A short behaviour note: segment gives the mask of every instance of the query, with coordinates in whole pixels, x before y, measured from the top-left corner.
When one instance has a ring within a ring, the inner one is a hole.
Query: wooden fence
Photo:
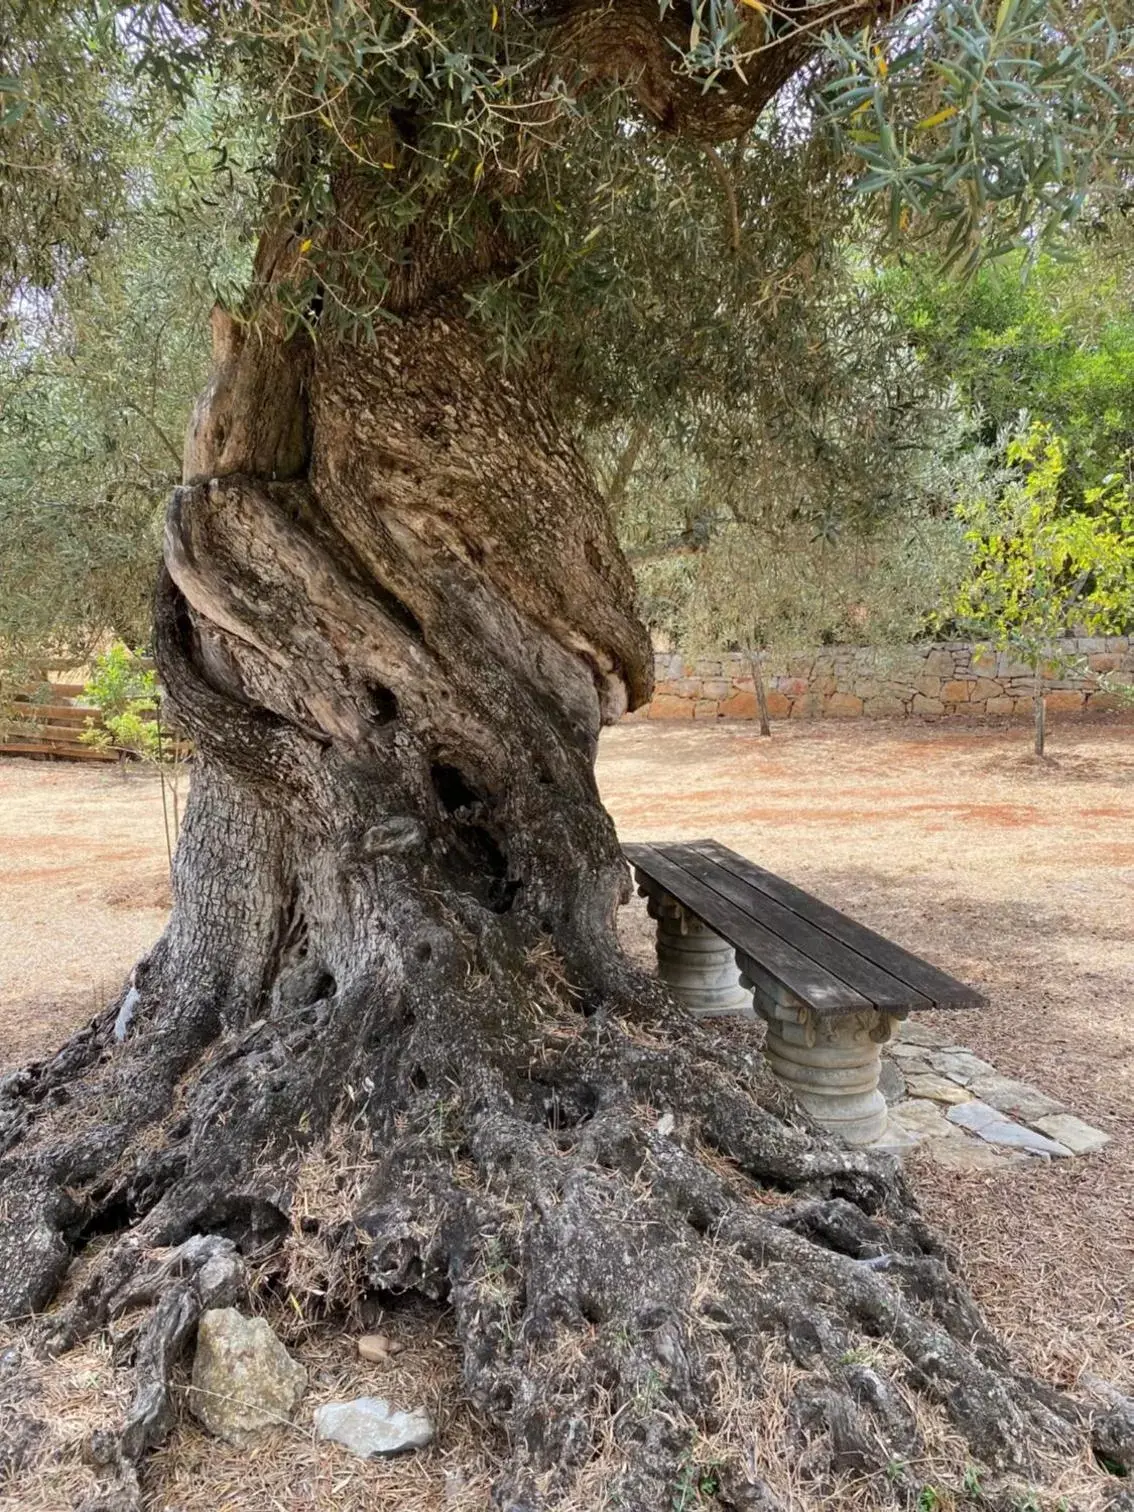
[[[82,743],[80,738],[91,725],[102,728],[100,711],[82,703],[83,684],[44,682],[0,692],[0,756],[52,756],[73,760],[115,762],[118,758],[117,752]]]

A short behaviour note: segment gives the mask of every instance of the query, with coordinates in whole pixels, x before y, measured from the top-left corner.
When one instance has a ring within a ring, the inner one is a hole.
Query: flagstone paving
[[[988,1170],[1028,1161],[1070,1158],[1095,1152],[1109,1142],[1110,1136],[1069,1112],[1064,1105],[1030,1084],[1001,1075],[991,1064],[936,1031],[907,1020],[886,1050],[880,1084],[889,1105],[888,1127],[876,1147],[899,1154],[917,1147],[948,1168],[960,1170]]]

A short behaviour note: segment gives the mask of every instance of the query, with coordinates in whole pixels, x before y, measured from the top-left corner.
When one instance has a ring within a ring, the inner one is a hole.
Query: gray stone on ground
[[[907,1020],[902,1022],[897,1032],[898,1042],[913,1046],[936,1048],[944,1047],[951,1042],[950,1038],[939,1032],[913,1020]]]
[[[994,1074],[978,1078],[968,1085],[976,1097],[1004,1113],[1033,1125],[1040,1119],[1063,1111],[1063,1105],[1027,1083]]]
[[[998,1110],[979,1100],[974,1100],[951,1107],[946,1115],[950,1123],[970,1130],[989,1143],[1038,1155],[1069,1157],[1071,1152],[1068,1147],[1011,1120]]]
[[[979,1078],[997,1075],[995,1067],[966,1050],[929,1051],[926,1056],[931,1066],[942,1075],[964,1086],[968,1086]]]
[[[911,1098],[890,1109],[889,1125],[912,1137],[915,1143],[927,1139],[958,1137],[955,1130],[951,1128],[938,1105],[930,1100],[918,1098]]]
[[[191,1412],[211,1433],[236,1446],[246,1445],[257,1433],[290,1420],[306,1389],[308,1375],[302,1365],[293,1360],[265,1320],[246,1318],[233,1307],[207,1310],[199,1321],[189,1403]]]
[[[365,1396],[351,1400],[327,1403],[316,1410],[314,1418],[317,1437],[337,1442],[361,1458],[396,1455],[428,1445],[434,1437],[434,1426],[429,1414],[423,1407],[405,1411],[394,1409],[385,1399]]]
[[[921,1136],[904,1129],[892,1119],[888,1119],[886,1127],[878,1138],[870,1143],[869,1148],[899,1156],[921,1143]]]
[[[885,1056],[881,1062],[878,1086],[887,1104],[893,1104],[906,1095],[906,1080],[902,1071],[895,1062]]]
[[[897,1040],[888,1044],[887,1051],[901,1063],[905,1064],[912,1061],[925,1062],[929,1052],[929,1048]]]
[[[1035,1126],[1042,1133],[1064,1145],[1075,1154],[1085,1154],[1099,1150],[1110,1141],[1111,1136],[1071,1114],[1059,1113],[1038,1119]]]
[[[938,1166],[963,1173],[995,1171],[1025,1162],[1030,1157],[1024,1153],[1000,1147],[969,1136],[957,1129],[953,1129],[953,1137],[927,1140],[921,1147]]]
[[[908,1090],[911,1097],[931,1100],[939,1103],[954,1104],[970,1100],[973,1094],[957,1083],[932,1071],[919,1074],[910,1074],[906,1079]]]

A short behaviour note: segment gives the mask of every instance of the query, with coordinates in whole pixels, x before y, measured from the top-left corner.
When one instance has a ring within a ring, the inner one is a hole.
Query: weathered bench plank
[[[622,848],[630,863],[640,869],[742,953],[759,963],[790,991],[822,1012],[844,1012],[871,1008],[873,1003],[754,918],[664,854],[657,846],[633,843]]]
[[[709,855],[698,846],[658,847],[660,853],[736,905],[778,937],[786,941],[876,1008],[898,1011],[927,1010],[934,1006],[933,1001],[829,933],[764,892],[756,889],[751,881],[736,874],[720,855]],[[811,1004],[821,1012],[820,1004]]]
[[[964,1008],[983,1006],[988,1002],[982,994],[804,891],[731,851],[715,840],[690,842],[690,849],[703,855],[811,925],[872,962],[926,1000],[919,1004],[911,1000],[909,1007]]]

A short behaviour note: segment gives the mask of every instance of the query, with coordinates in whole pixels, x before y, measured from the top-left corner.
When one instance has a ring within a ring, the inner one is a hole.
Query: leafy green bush
[[[102,748],[113,749],[145,759],[157,761],[162,757],[158,721],[144,716],[156,714],[159,695],[156,674],[146,666],[140,655],[120,641],[95,659],[93,674],[84,689],[84,696],[100,711],[102,722],[101,728],[90,721],[82,737],[83,743]]]

